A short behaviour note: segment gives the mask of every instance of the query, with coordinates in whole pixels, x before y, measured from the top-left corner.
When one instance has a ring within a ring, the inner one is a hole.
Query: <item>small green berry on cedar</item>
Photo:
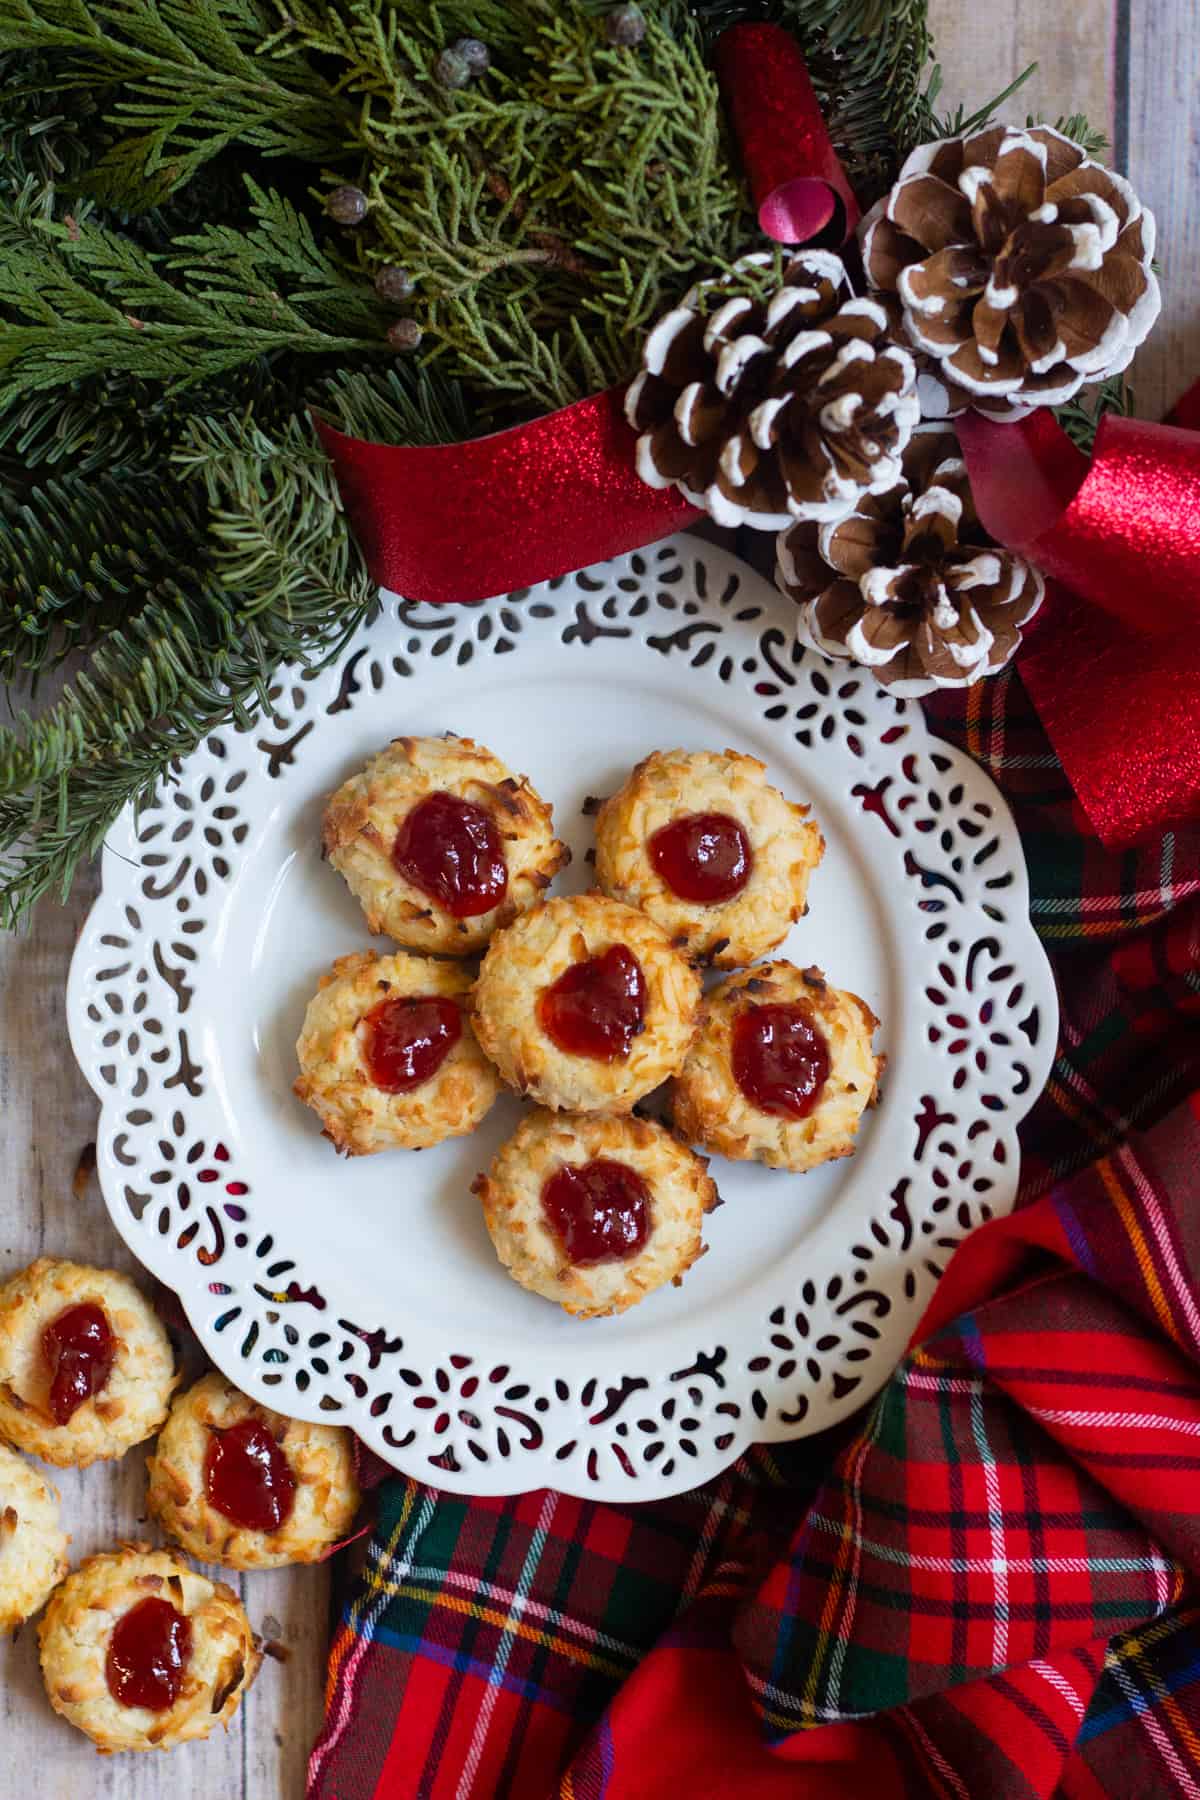
[[[360,225],[367,216],[368,202],[365,193],[353,185],[341,185],[330,192],[325,199],[325,209],[329,217],[337,224],[349,227]]]
[[[605,33],[608,43],[615,47],[637,47],[644,39],[646,31],[646,18],[640,7],[632,3],[615,6],[605,17]]]
[[[395,320],[387,332],[387,341],[395,351],[407,353],[419,348],[423,335],[422,328],[416,319],[408,317]]]
[[[400,265],[388,264],[378,268],[374,276],[374,285],[377,295],[384,301],[395,303],[408,299],[414,291],[415,283],[410,273]]]
[[[441,51],[435,60],[433,71],[436,82],[444,88],[451,90],[461,89],[468,85],[472,77],[471,67],[466,57],[450,46]]]

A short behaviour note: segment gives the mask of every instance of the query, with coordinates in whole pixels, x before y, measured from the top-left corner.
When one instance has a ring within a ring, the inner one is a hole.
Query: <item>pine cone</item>
[[[887,313],[877,301],[853,297],[841,259],[826,251],[804,250],[785,267],[782,282],[766,303],[729,290],[747,270],[770,262],[769,253],[746,257],[726,278],[699,284],[652,329],[645,344],[642,369],[626,395],[626,415],[639,434],[636,463],[642,479],[656,488],[674,485],[721,524],[776,529],[796,518],[831,520],[845,515],[864,492],[885,492],[899,478],[899,458],[918,417],[913,358],[889,339]]]
[[[1019,557],[995,545],[978,520],[956,438],[947,426],[922,426],[903,455],[903,480],[884,496],[865,496],[851,515],[833,524],[796,523],[778,538],[776,583],[802,607],[800,636],[823,654],[864,664],[879,682],[905,697],[970,684],[1004,666],[1021,642],[1021,628],[1039,608],[1045,586],[1039,572]]]
[[[961,399],[990,411],[1062,404],[1083,385],[1124,370],[1156,319],[1161,301],[1153,272],[1154,222],[1125,180],[1089,159],[1078,145],[1046,125],[1023,130],[999,126],[921,147],[910,155],[895,186],[861,226],[864,266],[871,287],[898,293],[911,342],[937,363],[950,390],[950,410]]]

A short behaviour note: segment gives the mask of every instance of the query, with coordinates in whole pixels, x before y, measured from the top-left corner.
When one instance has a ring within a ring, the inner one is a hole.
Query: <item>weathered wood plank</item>
[[[18,1771],[31,1771],[48,1800],[272,1800],[297,1800],[302,1793],[304,1764],[321,1719],[328,1583],[327,1570],[318,1567],[242,1577],[238,1586],[256,1629],[273,1617],[291,1656],[285,1665],[269,1659],[230,1733],[166,1756],[98,1757],[84,1738],[51,1712],[42,1689],[33,1628],[25,1627],[14,1642],[0,1641],[0,1793],[16,1795]],[[44,904],[29,936],[0,941],[0,1279],[43,1251],[137,1271],[109,1221],[96,1184],[79,1200],[71,1183],[81,1147],[95,1136],[96,1105],[70,1054],[63,1014],[63,994],[70,954],[91,893],[81,889],[67,909]],[[73,1559],[143,1533],[144,1451],[137,1449],[115,1464],[57,1474]]]
[[[1164,305],[1161,320],[1134,364],[1133,379],[1138,413],[1159,418],[1200,374],[1200,208],[1195,201],[1200,188],[1200,11],[1193,0],[1154,0],[1152,7],[1119,0],[1117,55],[1117,147],[1125,158],[1132,183],[1156,215]]]
[[[968,113],[985,104],[1032,62],[1038,66],[1025,84],[999,111],[1002,118],[1023,122],[1028,115],[1053,123],[1060,115],[1085,113],[1093,127],[1112,137],[1113,106],[1110,74],[1113,0],[1074,0],[1070,6],[1029,4],[1029,0],[987,0],[987,4],[963,4],[963,0],[930,0],[930,21],[944,82],[939,110],[952,111],[961,101]]]

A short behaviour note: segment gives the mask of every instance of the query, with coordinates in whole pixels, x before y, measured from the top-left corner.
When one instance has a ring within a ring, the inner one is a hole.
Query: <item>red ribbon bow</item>
[[[1073,787],[1102,842],[1116,849],[1200,815],[1200,432],[1108,415],[1100,423],[1090,464],[1045,409],[1017,425],[997,425],[971,413],[956,421],[979,515],[992,535],[1052,576],[1051,592],[1019,657],[1019,671]],[[1200,382],[1171,416],[1200,425]]]

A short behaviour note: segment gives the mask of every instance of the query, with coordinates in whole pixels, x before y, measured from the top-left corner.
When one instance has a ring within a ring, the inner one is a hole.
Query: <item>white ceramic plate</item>
[[[103,1105],[97,1148],[102,1186],[116,1226],[147,1267],[176,1291],[212,1359],[250,1394],[288,1414],[344,1422],[395,1467],[450,1490],[501,1494],[545,1484],[598,1498],[661,1496],[712,1476],[749,1444],[821,1429],[859,1405],[885,1382],[955,1243],[978,1222],[1012,1207],[1019,1172],[1015,1126],[1045,1083],[1057,1031],[1054,982],[1028,919],[1027,877],[1012,820],[994,785],[970,760],[928,736],[919,708],[881,692],[866,674],[795,647],[789,604],[747,566],[686,535],[520,596],[445,610],[386,600],[380,618],[316,678],[282,676],[271,721],[210,737],[138,819],[126,815],[108,840],[101,893],[78,945],[68,991],[74,1052]],[[340,1161],[290,1090],[304,1006],[335,955],[370,943],[350,892],[319,857],[319,819],[327,793],[394,735],[446,730],[472,735],[535,781],[575,854],[565,889],[587,885],[585,797],[610,791],[654,747],[737,748],[762,757],[785,793],[810,799],[829,843],[803,920],[782,951],[861,994],[880,1016],[888,1067],[880,1107],[865,1123],[856,1157],[801,1177],[713,1160],[725,1204],[706,1223],[709,1252],[685,1278],[619,1318],[580,1322],[516,1287],[498,1265],[468,1184],[518,1118],[518,1102],[502,1100],[476,1135],[426,1152]]]

